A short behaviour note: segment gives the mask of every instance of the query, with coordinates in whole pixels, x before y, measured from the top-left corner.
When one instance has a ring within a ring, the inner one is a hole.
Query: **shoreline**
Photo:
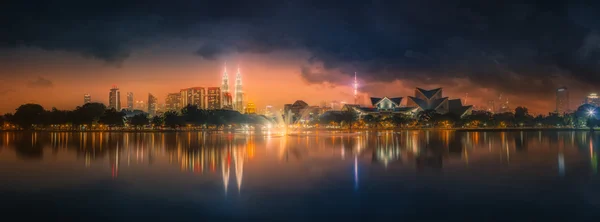
[[[447,131],[445,130],[461,132],[499,132],[522,131],[592,131],[588,128],[398,128],[376,129],[350,129],[312,128],[308,129],[291,129],[287,131],[290,132],[324,131],[351,131],[355,132],[372,131],[440,131]],[[57,130],[53,129],[33,130],[0,129],[0,132],[71,132],[75,133],[92,132],[105,132],[128,133],[142,132],[146,133],[153,132],[163,133],[176,132],[251,132],[265,132],[268,130],[250,130],[228,129],[144,129],[140,130],[126,129],[104,130]]]

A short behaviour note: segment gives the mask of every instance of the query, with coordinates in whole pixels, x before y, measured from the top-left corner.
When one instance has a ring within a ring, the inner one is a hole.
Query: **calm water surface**
[[[540,131],[518,132],[389,131],[385,132],[356,133],[314,132],[285,136],[263,133],[207,133],[201,132],[159,133],[42,133],[0,132],[0,211],[4,217],[11,216],[25,220],[60,221],[70,220],[87,221],[260,221],[527,221],[597,221],[600,215],[600,181],[598,173],[598,155],[600,144],[600,133]]]

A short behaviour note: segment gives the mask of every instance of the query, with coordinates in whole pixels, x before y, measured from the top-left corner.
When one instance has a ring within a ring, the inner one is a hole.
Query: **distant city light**
[[[588,116],[594,116],[595,115],[595,111],[593,109],[589,109],[588,112]]]

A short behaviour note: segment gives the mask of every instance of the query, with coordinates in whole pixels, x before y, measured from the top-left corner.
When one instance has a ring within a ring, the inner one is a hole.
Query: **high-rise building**
[[[242,82],[241,75],[239,67],[238,67],[236,76],[235,95],[234,109],[241,113],[242,111],[243,113],[243,96],[244,96],[242,88]]]
[[[157,107],[157,101],[158,101],[156,97],[149,93],[148,96],[148,102],[147,100],[148,107],[148,111],[149,115],[153,116],[156,115]]]
[[[600,106],[600,99],[597,93],[591,93],[586,97],[585,101],[585,104],[588,104],[596,106]]]
[[[127,109],[129,110],[133,110],[134,106],[134,99],[133,92],[128,92],[127,95]]]
[[[221,100],[222,96],[220,87],[209,87],[207,88],[206,101],[206,108],[209,109],[219,109],[222,107]]]
[[[89,94],[84,94],[84,104],[90,103],[91,101],[91,95]]]
[[[116,86],[112,86],[114,87],[110,90],[109,97],[109,104],[108,108],[110,109],[114,109],[118,111],[122,110],[121,109],[120,96],[120,92],[118,87]]]
[[[233,107],[231,95],[229,91],[229,86],[227,68],[225,62],[224,68],[224,72],[222,78],[222,82],[220,91],[222,95],[220,99],[222,107],[219,108],[229,109],[232,109]]]
[[[232,104],[233,99],[231,93],[227,92],[228,93],[221,93],[223,94],[222,101],[223,104],[227,104],[221,107],[224,109],[232,110],[233,109]]]
[[[192,105],[196,106],[201,109],[206,109],[205,102],[206,92],[204,87],[191,87],[193,88],[181,89],[180,92],[180,103],[182,108],[188,105]]]
[[[569,93],[566,87],[561,87],[556,90],[556,108],[555,112],[559,114],[561,114],[565,113],[569,111]]]
[[[245,108],[245,113],[248,114],[255,114],[256,112],[256,105],[254,103],[250,102],[248,102],[247,106]]]
[[[166,108],[167,111],[177,111],[181,110],[182,106],[181,105],[181,99],[182,101],[181,93],[169,93],[166,98],[165,100]]]
[[[141,101],[135,101],[135,110],[142,110],[142,111],[147,109],[146,104],[145,102],[140,100]]]

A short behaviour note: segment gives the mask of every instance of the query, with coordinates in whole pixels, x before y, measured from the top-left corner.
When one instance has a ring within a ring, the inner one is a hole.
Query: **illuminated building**
[[[180,99],[181,97],[180,103],[181,107],[184,107],[190,105],[197,106],[198,108],[205,109],[206,107],[204,106],[205,102],[204,100],[206,93],[205,88],[203,87],[190,87],[192,88],[181,89],[180,92]]]
[[[569,111],[569,93],[566,87],[560,87],[562,88],[558,88],[556,92],[556,107],[555,112],[559,114],[563,114]]]
[[[254,103],[250,102],[249,102],[246,107],[245,109],[245,113],[248,114],[255,114],[256,112],[256,107]]]
[[[227,92],[228,93],[222,93],[223,96],[222,101],[223,104],[227,104],[222,106],[223,109],[233,110],[233,105],[232,107],[233,101],[233,99],[231,93]]]
[[[449,109],[448,97],[442,97],[442,88],[439,88],[431,90],[425,90],[420,88],[416,88],[414,97],[410,96],[408,97],[407,106],[410,107],[417,107],[418,111],[431,110],[435,110],[439,113],[447,113]]]
[[[112,109],[116,109],[114,110],[120,111],[121,109],[120,97],[120,93],[119,88],[116,87],[118,86],[113,86],[109,93],[109,106],[106,108]]]
[[[140,100],[141,101],[135,101],[135,110],[146,110],[146,106],[145,102]]]
[[[91,95],[89,94],[85,94],[84,97],[84,104],[90,103],[91,101]]]
[[[151,94],[149,92],[148,97],[148,103],[147,101],[148,107],[148,111],[149,115],[153,116],[156,115],[157,105],[157,98]]]
[[[597,93],[591,93],[586,97],[585,101],[585,104],[588,104],[596,106],[600,106],[600,99]]]
[[[166,110],[169,111],[177,111],[181,110],[182,106],[181,105],[181,93],[169,93],[166,98],[165,100]]]
[[[371,97],[371,107],[364,107],[357,104],[346,104],[342,107],[342,111],[353,111],[357,113],[361,117],[366,116],[364,115],[383,116],[397,114],[401,114],[413,116],[417,112],[418,108],[416,107],[401,107],[402,97],[398,97],[390,98],[386,97],[380,98]]]
[[[235,94],[235,96],[234,101],[235,99],[234,105],[234,109],[241,113],[242,111],[243,113],[243,95],[241,74],[238,66],[236,77]]]
[[[448,97],[443,97],[442,88],[438,88],[430,90],[426,90],[419,88],[415,88],[415,97],[409,96],[406,107],[415,107],[417,108],[416,112],[428,110],[435,110],[436,112],[441,114],[452,113],[460,117],[464,117],[465,115],[469,115],[472,111],[473,106],[463,106],[461,99],[448,99]]]
[[[127,110],[133,110],[134,106],[134,99],[133,94],[132,92],[128,92],[127,95]]]
[[[207,89],[206,102],[206,108],[209,109],[219,109],[222,107],[221,102],[222,95],[221,92],[221,88],[219,87],[208,87]]]
[[[222,83],[220,91],[222,95],[220,99],[222,107],[218,107],[220,108],[229,109],[233,109],[232,98],[232,97],[229,91],[229,86],[227,68],[225,62],[224,68],[224,72],[222,78]]]

